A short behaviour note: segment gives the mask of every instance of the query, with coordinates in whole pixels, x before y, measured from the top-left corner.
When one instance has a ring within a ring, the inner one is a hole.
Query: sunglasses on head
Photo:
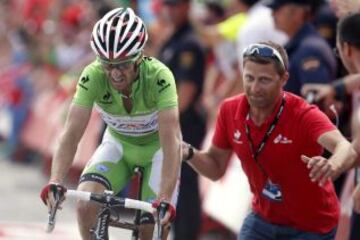
[[[275,49],[267,45],[263,44],[250,44],[243,52],[243,58],[251,56],[274,59],[281,63],[285,70],[286,68],[283,59],[279,52]]]

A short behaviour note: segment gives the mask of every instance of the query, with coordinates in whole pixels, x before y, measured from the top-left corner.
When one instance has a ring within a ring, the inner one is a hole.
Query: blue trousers
[[[308,232],[300,231],[296,229],[279,225],[272,224],[267,222],[261,217],[255,213],[251,212],[245,219],[241,230],[238,237],[238,240],[331,240],[335,239],[336,227],[328,233],[324,234],[320,234]]]

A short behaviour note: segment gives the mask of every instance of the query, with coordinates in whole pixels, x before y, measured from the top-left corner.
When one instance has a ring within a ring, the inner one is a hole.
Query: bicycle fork
[[[96,228],[90,230],[93,237],[93,240],[109,240],[109,223],[111,212],[110,213],[110,208],[107,206],[106,206],[101,209],[101,214],[99,214],[99,217],[97,221]]]
[[[143,177],[143,173],[144,169],[142,167],[138,166],[137,166],[134,168],[134,172],[137,177],[137,185],[138,189],[137,190],[137,194],[136,198],[139,199],[141,199],[142,195],[141,193],[142,189]],[[138,209],[135,213],[135,225],[138,226],[140,225],[141,211],[139,210]],[[139,230],[137,229],[132,231],[132,240],[138,240],[139,236]]]

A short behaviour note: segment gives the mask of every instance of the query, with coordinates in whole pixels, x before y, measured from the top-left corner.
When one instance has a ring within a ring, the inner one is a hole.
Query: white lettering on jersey
[[[279,134],[274,140],[273,142],[276,144],[291,144],[292,142],[293,141],[289,139],[281,134]]]
[[[239,130],[235,130],[234,132],[233,141],[238,144],[242,144],[243,142],[240,140],[241,136],[241,132]]]
[[[100,114],[102,118],[107,124],[110,127],[119,133],[123,135],[130,136],[144,136],[154,132],[158,131],[158,111],[152,112],[148,114],[139,116],[115,116],[110,114],[106,112],[97,105],[94,106]]]

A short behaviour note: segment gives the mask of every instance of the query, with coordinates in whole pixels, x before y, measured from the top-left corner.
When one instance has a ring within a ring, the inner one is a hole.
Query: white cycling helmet
[[[137,56],[143,49],[148,38],[148,34],[144,23],[134,12],[131,8],[116,8],[107,13],[94,25],[92,33],[91,46],[96,55],[103,59],[110,61],[119,60],[126,58]]]

